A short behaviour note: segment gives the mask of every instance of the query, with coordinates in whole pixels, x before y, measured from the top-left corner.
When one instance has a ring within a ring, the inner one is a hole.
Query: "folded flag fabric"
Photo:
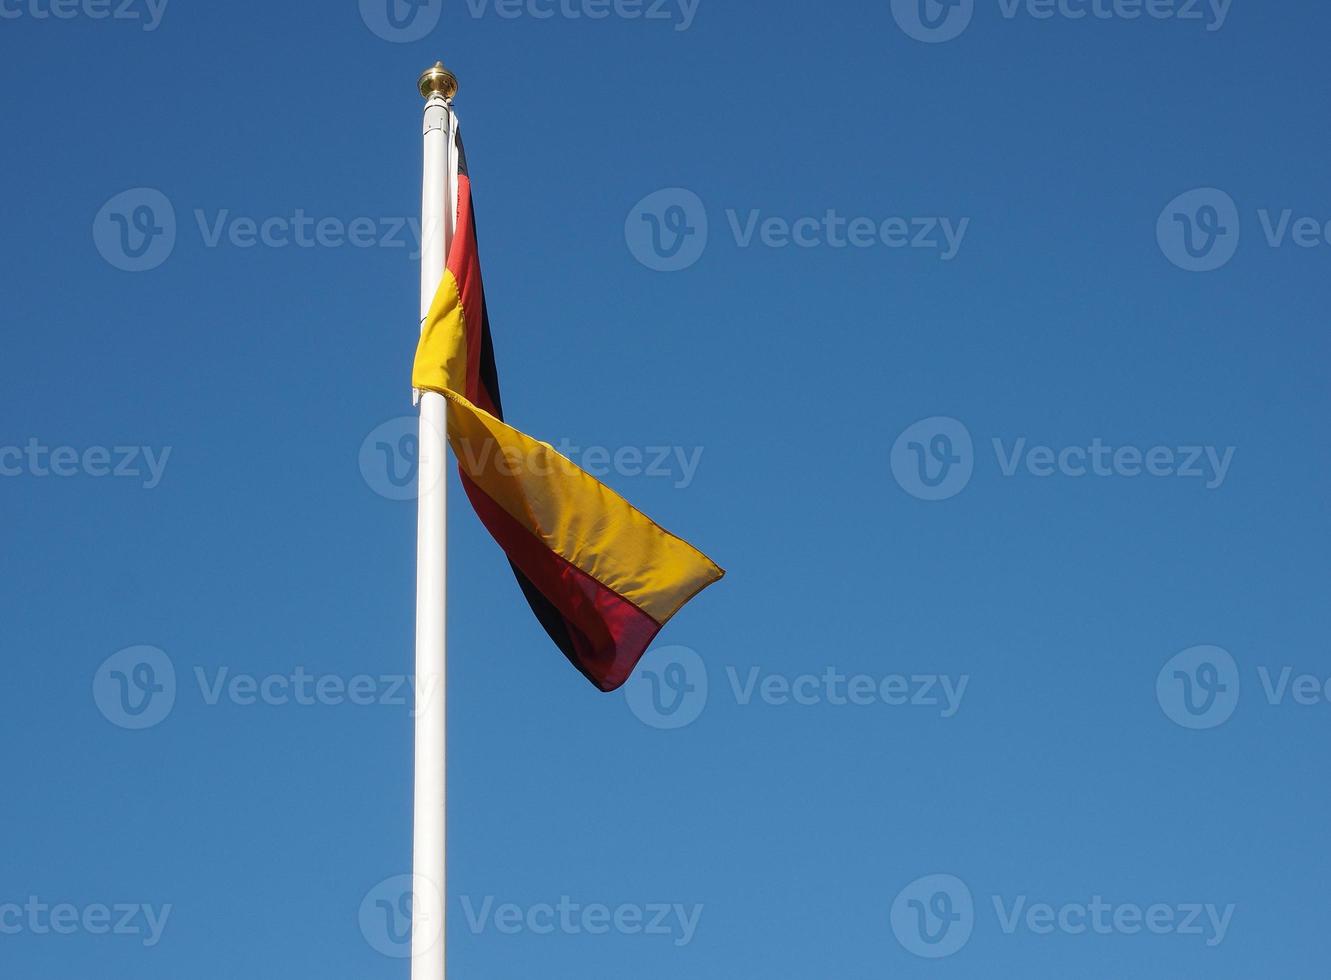
[[[668,532],[551,447],[528,436],[504,422],[477,248],[476,228],[465,158],[459,138],[456,151],[457,227],[447,257],[446,270],[423,327],[413,369],[413,388],[441,393],[447,401],[448,439],[458,461],[462,484],[477,515],[506,554],[532,611],[560,650],[599,689],[612,692],[624,683],[661,628],[689,599],[724,575],[723,570],[690,544]]]

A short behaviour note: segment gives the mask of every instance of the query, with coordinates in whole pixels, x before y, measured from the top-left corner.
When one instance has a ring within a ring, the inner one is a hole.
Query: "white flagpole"
[[[412,980],[444,980],[446,972],[446,631],[446,410],[444,397],[434,392],[423,392],[419,398],[417,599],[413,867]],[[420,76],[419,89],[427,101],[424,113],[424,166],[421,232],[421,317],[422,325],[443,275],[456,212],[455,182],[451,178],[456,150],[448,136],[454,127],[451,100],[457,89],[456,78],[439,63]]]

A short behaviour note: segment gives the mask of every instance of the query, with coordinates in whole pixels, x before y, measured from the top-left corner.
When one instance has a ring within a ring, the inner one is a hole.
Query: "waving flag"
[[[447,399],[448,439],[458,460],[462,483],[475,511],[509,559],[524,594],[538,620],[566,657],[603,692],[621,687],[660,629],[688,600],[725,573],[697,549],[667,531],[559,453],[504,422],[481,275],[469,179],[460,140],[456,152],[457,221],[444,276],[425,321],[413,368],[413,387],[442,394]]]

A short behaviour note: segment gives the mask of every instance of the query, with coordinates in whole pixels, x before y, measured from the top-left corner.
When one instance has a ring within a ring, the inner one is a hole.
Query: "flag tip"
[[[418,82],[419,91],[424,98],[428,99],[437,93],[446,99],[451,99],[456,93],[458,89],[458,82],[456,76],[440,61],[420,75]]]

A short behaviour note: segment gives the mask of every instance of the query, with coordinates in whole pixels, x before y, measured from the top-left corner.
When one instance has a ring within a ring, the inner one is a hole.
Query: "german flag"
[[[448,400],[448,439],[458,460],[462,483],[477,515],[506,554],[532,611],[560,650],[599,690],[612,692],[624,683],[661,628],[692,597],[725,573],[701,552],[664,529],[558,452],[505,423],[481,275],[469,178],[459,137],[455,157],[458,162],[456,231],[446,261],[446,270],[423,327],[413,369],[413,388],[438,392]]]

